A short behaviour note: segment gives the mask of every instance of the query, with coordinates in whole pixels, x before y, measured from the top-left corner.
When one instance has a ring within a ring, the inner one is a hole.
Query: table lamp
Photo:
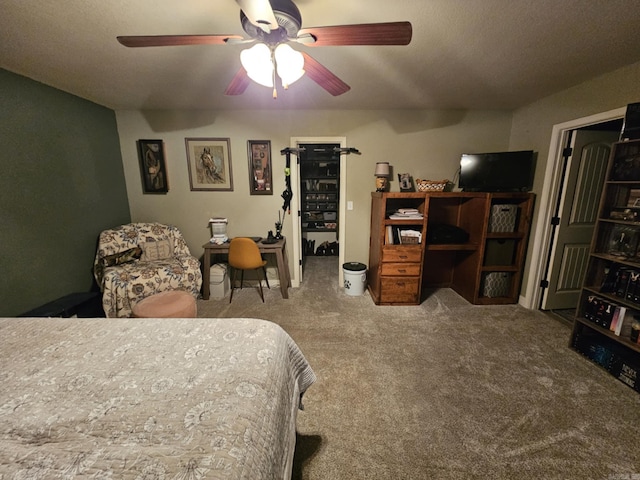
[[[390,167],[388,162],[377,162],[375,170],[376,182],[376,192],[384,192],[386,189],[388,181],[388,177],[390,174]]]

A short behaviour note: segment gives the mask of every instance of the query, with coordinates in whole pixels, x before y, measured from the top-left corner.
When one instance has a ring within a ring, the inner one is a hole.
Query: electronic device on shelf
[[[535,159],[534,152],[530,150],[512,151],[488,153],[463,154],[460,161],[459,187],[465,191],[476,192],[526,192],[532,189],[535,170]]]

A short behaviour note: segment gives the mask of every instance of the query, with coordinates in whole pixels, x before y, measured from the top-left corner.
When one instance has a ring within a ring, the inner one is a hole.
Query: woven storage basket
[[[427,180],[415,179],[417,189],[422,192],[437,191],[443,191],[449,182],[448,179],[436,181],[431,180]]]
[[[406,236],[401,234],[401,243],[404,244],[419,244],[419,237],[413,236]]]

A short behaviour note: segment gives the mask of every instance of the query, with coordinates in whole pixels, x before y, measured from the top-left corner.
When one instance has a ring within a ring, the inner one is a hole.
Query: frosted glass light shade
[[[250,79],[261,85],[268,87],[273,87],[273,72],[274,68],[271,56],[271,51],[267,45],[262,43],[259,43],[248,49],[243,50],[240,55],[241,63]]]
[[[286,44],[281,44],[276,47],[274,54],[278,76],[281,78],[283,85],[286,88],[304,75],[304,59],[303,55]]]
[[[273,87],[274,75],[274,60],[276,70],[278,75],[282,81],[283,86],[286,88],[304,75],[304,58],[302,54],[296,51],[287,44],[279,44],[275,49],[272,55],[272,51],[265,43],[259,43],[250,48],[243,50],[240,56],[241,62],[250,79],[261,85],[268,87]]]

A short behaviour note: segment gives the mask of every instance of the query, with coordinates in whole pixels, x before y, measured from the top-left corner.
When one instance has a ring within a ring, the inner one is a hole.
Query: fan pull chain
[[[276,75],[276,73],[277,67],[273,48],[271,48],[271,59],[273,67],[272,75],[273,89],[273,99],[276,100],[277,98]]]

